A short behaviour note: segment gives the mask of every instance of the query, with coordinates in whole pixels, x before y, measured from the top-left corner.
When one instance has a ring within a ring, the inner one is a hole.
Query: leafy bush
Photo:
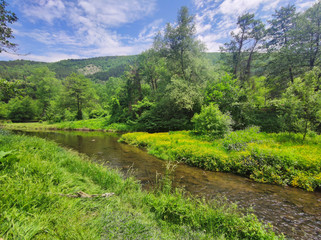
[[[260,139],[260,135],[259,134],[260,128],[256,126],[252,127],[250,127],[242,131],[235,131],[228,134],[223,140],[223,144],[224,148],[228,151],[238,151],[245,150],[247,146],[247,143],[256,142]],[[261,135],[265,136],[262,134],[261,134]]]
[[[0,119],[6,119],[8,114],[7,104],[3,102],[0,102]]]
[[[8,104],[9,113],[8,114],[8,118],[12,120],[12,121],[21,122],[33,120],[36,114],[37,109],[34,103],[30,97],[25,97],[21,99],[17,97],[12,99],[11,99]]]
[[[195,131],[198,133],[202,134],[207,135],[210,137],[222,137],[227,133],[230,131],[231,127],[232,121],[230,116],[226,114],[223,114],[219,109],[217,105],[211,104],[208,106],[202,107],[200,114],[195,114],[193,118],[192,117],[192,122],[194,122],[195,126]]]

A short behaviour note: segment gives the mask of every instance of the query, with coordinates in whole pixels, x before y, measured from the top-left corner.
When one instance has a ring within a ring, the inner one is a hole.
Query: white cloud
[[[37,19],[41,19],[48,22],[48,23],[52,24],[55,19],[60,18],[64,16],[66,12],[66,8],[64,3],[60,0],[35,0],[31,2],[27,0],[23,0],[18,3],[22,9],[22,10],[26,16],[33,20]]]
[[[93,23],[105,26],[117,26],[134,21],[150,14],[154,11],[156,5],[155,0],[121,0],[121,2],[113,0],[79,0],[75,1],[69,0],[65,1],[59,0],[23,0],[18,3],[21,7],[25,15],[34,20],[40,19],[51,23],[55,20],[61,20],[66,18],[72,20],[72,24]]]
[[[298,11],[302,11],[314,4],[318,0],[273,0],[275,1],[267,0],[194,0],[194,4],[197,10],[195,18],[195,23],[197,31],[198,37],[201,40],[207,45],[208,51],[217,51],[222,44],[229,41],[231,31],[237,30],[236,27],[237,17],[248,12],[255,13],[255,16],[265,21],[271,17],[275,10],[290,3],[297,6]]]
[[[158,32],[159,32],[162,27],[163,21],[162,19],[158,19],[156,20],[144,27],[142,31],[140,31],[140,32],[137,39],[133,40],[136,42],[147,42],[149,43],[153,41],[153,39]]]
[[[121,0],[121,2],[112,0],[21,0],[15,0],[15,3],[25,15],[30,20],[36,23],[43,20],[51,26],[48,30],[44,23],[42,28],[26,32],[20,27],[17,35],[32,38],[39,42],[48,46],[57,47],[64,45],[77,51],[77,56],[89,57],[105,55],[115,55],[138,54],[137,49],[142,49],[149,46],[155,32],[157,32],[161,23],[158,19],[142,30],[138,37],[132,37],[124,36],[116,32],[117,27],[132,23],[149,15],[155,11],[156,4],[156,0]],[[45,59],[52,59],[65,56],[62,54],[50,55]],[[57,25],[64,27],[57,30]],[[150,42],[148,45],[144,41]],[[128,46],[128,42],[133,45]]]
[[[119,55],[136,54],[150,47],[156,33],[164,27],[163,20],[157,19],[138,30],[137,36],[132,36],[118,32],[119,27],[129,28],[133,22],[143,19],[156,11],[156,0],[123,0],[119,1],[113,0],[11,0],[13,4],[23,12],[27,20],[31,21],[39,28],[26,31],[23,24],[15,23],[14,36],[35,39],[41,45],[50,48],[51,52],[42,57],[36,54],[27,56],[28,59],[46,61],[52,61],[61,58],[80,58],[107,55]],[[237,17],[246,12],[252,12],[264,20],[273,13],[275,9],[286,5],[290,2],[295,3],[299,11],[303,10],[312,5],[315,1],[309,0],[199,0],[193,0],[195,8],[195,22],[198,38],[206,44],[208,51],[219,51],[219,46],[228,41],[231,31],[236,29]],[[54,48],[58,53],[52,53]]]
[[[249,11],[255,11],[260,5],[270,1],[272,0],[226,0],[220,5],[219,10],[220,8],[220,13],[225,14],[230,14],[228,15],[235,14],[239,15]]]
[[[296,6],[298,11],[300,12],[305,10],[306,9],[310,7],[317,2],[317,0],[313,1],[308,1],[304,0],[304,1],[301,0]]]

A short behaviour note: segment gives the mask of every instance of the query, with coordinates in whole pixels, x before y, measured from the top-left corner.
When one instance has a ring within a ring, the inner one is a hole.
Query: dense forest
[[[303,12],[297,12],[295,5],[288,5],[276,10],[267,22],[257,19],[254,14],[249,13],[239,16],[235,25],[238,30],[231,33],[231,40],[221,48],[221,53],[205,53],[207,47],[197,39],[194,18],[184,6],[180,10],[175,24],[168,23],[165,29],[156,36],[152,47],[139,55],[125,57],[103,57],[79,60],[66,60],[55,63],[43,63],[27,61],[0,62],[0,89],[0,118],[16,122],[27,121],[44,121],[55,122],[104,117],[106,124],[117,123],[125,123],[135,130],[142,130],[151,132],[190,129],[211,135],[221,135],[230,130],[244,129],[250,126],[259,126],[264,132],[279,132],[283,131],[307,133],[314,131],[320,133],[321,129],[321,91],[320,87],[321,75],[320,65],[321,61],[321,1]]]

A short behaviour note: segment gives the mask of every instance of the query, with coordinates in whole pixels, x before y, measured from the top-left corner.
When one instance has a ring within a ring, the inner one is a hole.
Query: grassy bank
[[[187,164],[209,170],[226,172],[230,172],[249,177],[257,182],[278,184],[279,185],[288,185],[305,189],[305,190],[312,191],[321,186],[321,136],[311,134],[303,143],[301,134],[293,134],[285,133],[273,134],[259,133],[255,127],[247,130],[232,132],[223,139],[219,139],[211,141],[202,140],[202,136],[196,136],[189,132],[175,132],[150,134],[146,133],[129,133],[122,136],[121,141],[137,146],[147,147],[149,153],[159,158],[180,161],[187,163]]]
[[[75,121],[62,122],[58,123],[39,122],[27,123],[2,123],[2,127],[9,129],[35,130],[88,130],[104,131],[117,132],[127,132],[132,131],[131,127],[125,124],[120,123],[116,123],[108,125],[103,117],[96,119],[91,119]]]
[[[90,162],[87,158],[72,151],[66,150],[54,143],[33,137],[11,135],[4,131],[0,131],[0,238],[9,239],[171,239],[276,239],[275,234],[270,230],[266,230],[253,214],[242,215],[237,208],[218,200],[209,203],[189,197],[183,197],[181,192],[177,190],[170,194],[169,181],[163,181],[162,190],[148,193],[142,191],[139,184],[133,178],[123,179],[119,173],[115,171]],[[108,198],[70,198],[59,194],[69,194],[80,191],[91,194],[116,193]]]

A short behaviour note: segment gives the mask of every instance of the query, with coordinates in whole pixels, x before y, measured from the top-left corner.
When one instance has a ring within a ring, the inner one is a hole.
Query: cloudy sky
[[[198,38],[206,44],[208,52],[218,51],[220,46],[227,41],[231,31],[235,30],[237,16],[247,12],[255,13],[256,17],[264,20],[269,19],[275,10],[290,3],[296,5],[298,11],[302,11],[314,4],[315,0],[6,0],[9,4],[8,9],[16,13],[19,20],[11,26],[14,31],[15,38],[13,42],[19,45],[18,51],[19,55],[0,53],[0,60],[7,60],[24,59],[49,62],[67,59],[87,58],[101,56],[126,55],[138,54],[150,47],[157,32],[163,29],[166,23],[175,23],[177,13],[181,6],[187,6],[195,17]]]

